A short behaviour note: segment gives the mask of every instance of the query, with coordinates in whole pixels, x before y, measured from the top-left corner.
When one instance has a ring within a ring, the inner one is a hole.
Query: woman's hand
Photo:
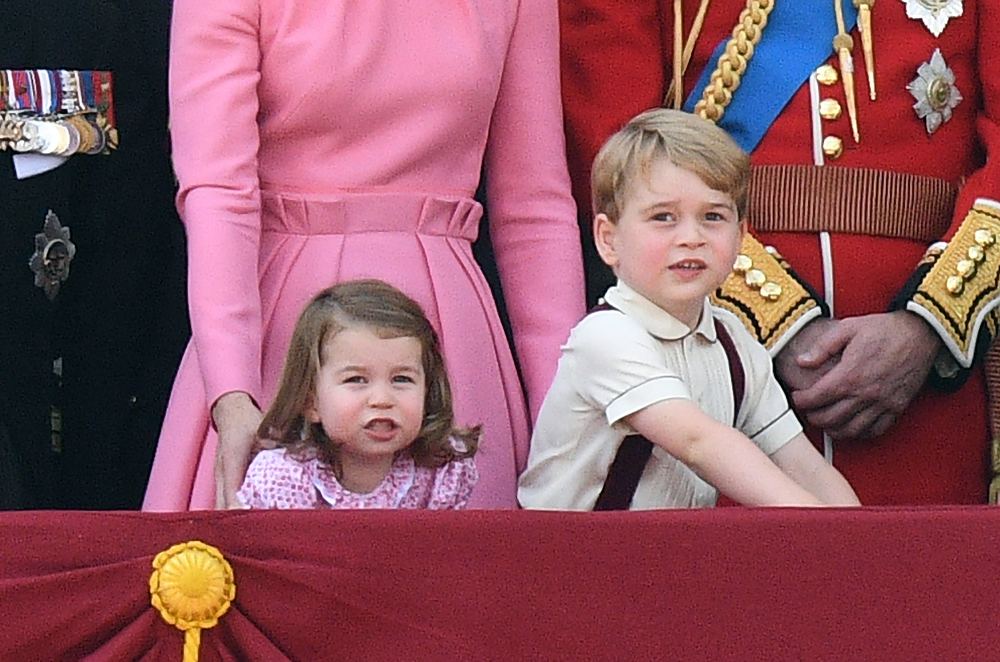
[[[212,410],[212,416],[218,431],[218,442],[214,470],[216,489],[216,501],[215,505],[217,509],[239,509],[244,507],[235,495],[243,481],[249,461],[250,454],[257,436],[257,431],[263,417],[261,412],[246,392],[232,392],[224,395],[217,400]]]

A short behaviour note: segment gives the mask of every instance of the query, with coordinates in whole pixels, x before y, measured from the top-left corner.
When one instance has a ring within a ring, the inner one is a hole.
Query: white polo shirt
[[[740,357],[745,375],[745,392],[736,426],[767,454],[772,455],[802,430],[773,374],[771,358],[735,316],[706,302],[699,324],[694,331],[620,281],[604,297],[614,309],[589,314],[573,330],[562,351],[555,379],[542,405],[532,438],[527,468],[519,480],[519,501],[524,508],[571,510],[592,510],[623,438],[636,433],[623,419],[657,402],[675,398],[692,399],[707,415],[729,426],[733,423],[733,394],[727,355],[717,336],[713,319],[718,319],[728,331]],[[679,507],[707,507],[716,504],[717,490],[655,444],[632,501],[631,510]]]

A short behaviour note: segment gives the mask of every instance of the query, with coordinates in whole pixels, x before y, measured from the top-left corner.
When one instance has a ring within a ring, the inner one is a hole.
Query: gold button
[[[824,154],[832,159],[836,159],[840,157],[843,151],[843,140],[836,136],[826,136],[823,140],[822,147]]]
[[[782,292],[781,286],[773,282],[766,282],[760,289],[759,293],[764,298],[770,301],[775,301],[781,296]]]
[[[736,258],[733,269],[738,273],[742,274],[749,270],[754,265],[750,257],[744,254],[739,254]]]
[[[765,245],[764,250],[771,256],[780,263],[784,263],[784,259],[780,252],[774,247],[770,245]]]
[[[967,259],[959,260],[956,266],[956,271],[962,278],[967,280],[973,277],[976,271],[976,264],[974,261]]]
[[[959,295],[963,291],[964,285],[964,280],[959,276],[950,276],[946,281],[946,288],[952,295]]]
[[[978,245],[970,246],[967,252],[968,258],[972,260],[977,263],[981,263],[985,258],[985,252],[982,247]]]
[[[819,113],[822,118],[828,120],[836,120],[842,115],[842,108],[840,102],[834,98],[828,98],[822,100],[819,105]]]
[[[759,289],[766,283],[766,277],[764,273],[758,269],[751,269],[746,273],[745,278],[747,285],[753,289]]]
[[[831,64],[824,64],[817,68],[815,74],[819,83],[823,85],[833,85],[837,83],[839,78],[837,70]]]
[[[974,236],[975,242],[984,248],[993,245],[995,242],[995,235],[990,229],[982,228],[975,231]]]

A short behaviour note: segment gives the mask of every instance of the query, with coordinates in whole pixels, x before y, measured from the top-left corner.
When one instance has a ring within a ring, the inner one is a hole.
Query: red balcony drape
[[[1000,510],[988,507],[836,510],[736,509],[634,513],[440,512],[211,512],[162,515],[135,513],[31,512],[0,514],[0,660],[181,660],[183,634],[161,620],[149,604],[148,580],[154,555],[176,543],[197,539],[219,548],[233,566],[237,587],[234,605],[215,628],[202,632],[201,660],[468,659],[628,659],[795,660],[992,659],[1000,648]]]

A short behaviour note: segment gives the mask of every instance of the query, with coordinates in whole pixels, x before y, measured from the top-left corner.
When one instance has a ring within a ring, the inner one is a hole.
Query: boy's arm
[[[726,496],[746,505],[794,506],[823,506],[823,502],[786,474],[743,434],[737,430],[714,420],[689,400],[677,398],[658,402],[626,417],[626,422],[635,430],[682,462]]]
[[[814,494],[825,503],[829,505],[846,505],[853,506],[860,505],[857,495],[840,472],[825,460],[812,445],[803,433],[799,433],[781,448],[770,456],[775,465],[797,483]]]

